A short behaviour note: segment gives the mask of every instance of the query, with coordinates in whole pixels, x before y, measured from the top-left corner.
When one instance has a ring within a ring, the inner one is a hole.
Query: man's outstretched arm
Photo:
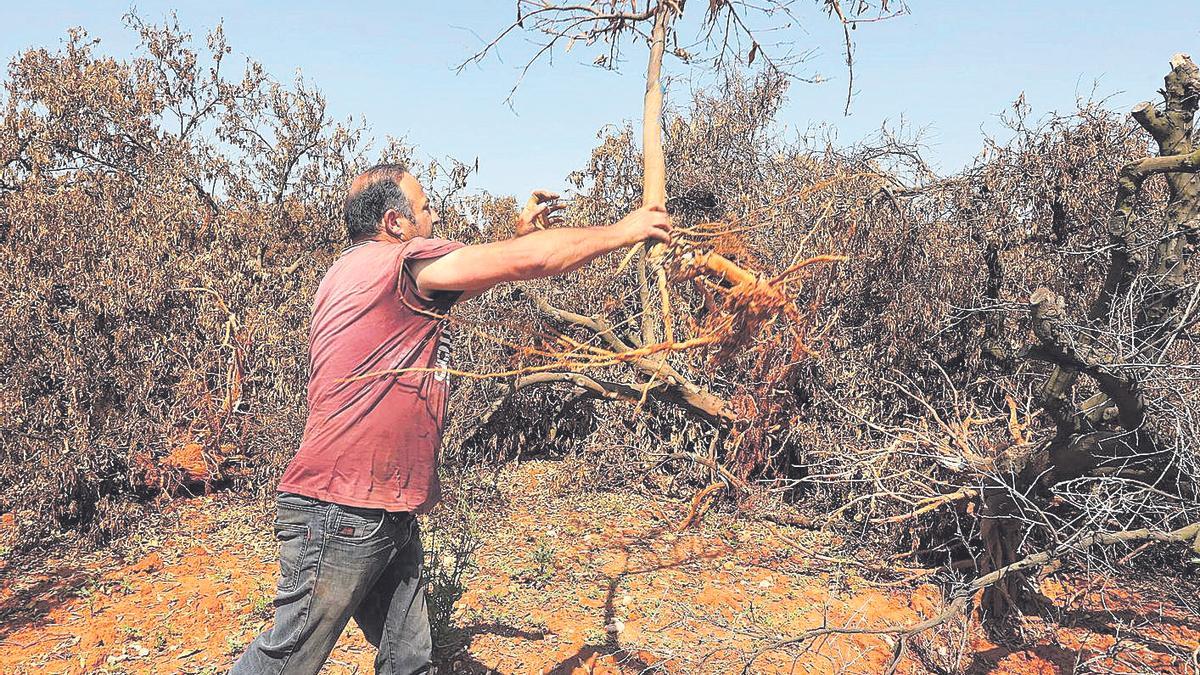
[[[660,205],[635,210],[619,222],[608,226],[540,230],[514,239],[464,247],[431,261],[413,261],[411,268],[419,289],[424,293],[439,291],[459,291],[469,295],[476,295],[500,283],[553,276],[573,270],[601,255],[648,239],[670,243],[669,217]]]

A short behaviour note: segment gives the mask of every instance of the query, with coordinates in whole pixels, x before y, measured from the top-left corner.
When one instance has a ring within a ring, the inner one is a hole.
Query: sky
[[[181,24],[199,38],[221,21],[237,60],[253,57],[278,79],[290,82],[297,70],[326,95],[331,116],[365,118],[380,145],[387,134],[408,140],[423,158],[480,160],[473,187],[497,194],[523,194],[534,188],[565,190],[567,174],[584,166],[600,132],[608,125],[640,117],[645,49],[631,44],[616,72],[592,66],[597,53],[581,46],[534,66],[510,101],[506,101],[532,49],[533,35],[517,31],[492,56],[459,72],[455,69],[514,19],[514,0],[412,1],[339,3],[296,0],[169,2],[143,0],[135,8],[145,20],[156,22],[175,10]],[[910,0],[908,14],[855,29],[854,95],[849,116],[843,114],[847,83],[840,27],[816,10],[817,1],[795,0],[800,24],[772,36],[767,53],[812,53],[794,72],[825,79],[820,84],[794,83],[779,119],[780,133],[793,135],[820,132],[847,144],[866,138],[885,124],[919,133],[933,167],[948,174],[970,163],[982,147],[984,134],[1002,134],[997,117],[1022,93],[1036,116],[1073,109],[1078,98],[1103,97],[1114,108],[1125,110],[1141,100],[1155,99],[1173,52],[1200,53],[1200,2],[1174,2],[1169,20],[1127,2],[1111,0]],[[137,36],[121,22],[129,3],[41,1],[0,3],[0,53],[6,61],[30,46],[61,47],[68,28],[80,25],[101,42],[99,51],[123,59],[136,54]],[[712,79],[707,66],[669,60],[664,68],[677,101]],[[681,26],[681,38],[695,36],[695,22]],[[705,3],[693,0],[689,12],[700,13]]]

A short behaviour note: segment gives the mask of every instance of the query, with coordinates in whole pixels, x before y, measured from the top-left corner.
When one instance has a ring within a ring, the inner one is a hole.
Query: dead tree
[[[1054,423],[1053,435],[1028,450],[999,457],[983,492],[982,533],[988,549],[979,571],[985,574],[1015,563],[1028,523],[1022,502],[1075,479],[1101,475],[1135,478],[1180,494],[1195,493],[1179,466],[1179,430],[1188,427],[1190,412],[1173,404],[1163,391],[1147,391],[1166,369],[1178,366],[1179,342],[1192,339],[1189,331],[1196,323],[1200,293],[1194,256],[1200,230],[1200,154],[1193,142],[1195,112],[1200,98],[1200,71],[1187,55],[1177,54],[1165,79],[1163,110],[1146,101],[1133,108],[1131,115],[1156,141],[1160,155],[1127,164],[1118,175],[1115,202],[1107,224],[1109,258],[1103,282],[1089,308],[1067,307],[1060,296],[1047,288],[1038,289],[1029,300],[1031,324],[1036,343],[1027,350],[1027,357],[1054,365],[1040,391],[1040,406]],[[985,591],[984,608],[997,617],[1010,616],[1014,610],[1029,610],[1038,605],[1036,587],[1025,574],[1011,573]],[[1169,193],[1166,210],[1155,221],[1138,211],[1135,204],[1145,180],[1164,173]]]
[[[824,523],[855,510],[871,531],[898,532],[885,526],[902,523],[912,536],[913,548],[890,559],[918,559],[935,551],[947,562],[946,607],[929,618],[907,626],[817,626],[797,636],[769,643],[750,657],[745,673],[763,652],[806,645],[830,635],[863,634],[886,637],[893,651],[885,672],[895,672],[912,639],[978,607],[992,629],[1010,626],[1024,613],[1047,608],[1037,582],[1050,569],[1098,571],[1125,565],[1157,544],[1178,547],[1164,554],[1200,552],[1200,526],[1197,522],[1197,357],[1195,331],[1200,294],[1195,255],[1200,216],[1200,150],[1196,149],[1194,116],[1200,102],[1200,72],[1188,56],[1172,57],[1160,105],[1138,104],[1131,116],[1158,143],[1158,156],[1142,157],[1144,149],[1101,140],[1105,128],[1126,139],[1134,126],[1109,123],[1043,127],[1016,141],[1013,153],[1030,162],[1002,160],[1000,171],[1016,168],[1011,182],[997,179],[991,159],[953,178],[945,190],[958,195],[943,222],[949,227],[999,229],[1008,224],[981,205],[980,195],[996,188],[995,200],[1031,206],[1013,186],[1029,179],[1027,167],[1057,164],[1065,173],[1082,168],[1078,150],[1098,150],[1134,159],[1114,170],[1085,175],[1080,193],[1089,197],[1101,192],[1097,177],[1115,174],[1110,210],[1099,207],[1105,231],[1098,279],[1089,287],[1092,270],[1083,266],[1058,270],[1053,244],[999,238],[964,256],[963,249],[933,252],[962,266],[991,265],[998,247],[1011,246],[1009,261],[1031,269],[1008,271],[1020,281],[1061,272],[1023,302],[1009,302],[999,288],[1005,273],[995,268],[978,273],[976,290],[988,305],[968,313],[989,323],[975,327],[975,336],[1022,327],[1025,334],[1008,336],[1025,348],[1007,357],[1005,346],[985,358],[1010,359],[1003,367],[961,366],[958,380],[930,356],[941,382],[901,376],[894,385],[912,407],[880,424],[858,413],[857,401],[833,399],[829,404],[890,441],[860,451],[820,450],[844,457],[826,462],[812,482],[863,481]],[[1181,664],[1193,662],[1193,645],[1171,645]],[[1021,213],[1013,227],[1029,232],[1041,216]],[[1032,190],[1052,193],[1045,216],[1051,215],[1055,181],[1043,178]],[[887,516],[860,505],[877,502],[902,505]],[[1008,394],[1033,383],[1029,407]],[[919,290],[927,290],[945,268],[919,279]],[[1080,223],[1083,240],[1095,236]],[[1150,179],[1163,173],[1161,187]]]

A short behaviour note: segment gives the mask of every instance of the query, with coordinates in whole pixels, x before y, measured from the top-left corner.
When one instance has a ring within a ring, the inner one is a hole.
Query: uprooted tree
[[[672,245],[635,246],[611,274],[619,277],[632,260],[636,275],[633,295],[583,313],[561,309],[536,294],[531,301],[544,317],[572,329],[574,336],[554,331],[542,348],[517,350],[534,361],[531,365],[481,376],[514,376],[507,395],[538,385],[567,384],[588,397],[627,400],[640,406],[647,400],[671,402],[715,429],[706,457],[691,452],[672,455],[703,464],[718,481],[701,493],[708,496],[718,489],[745,489],[745,475],[758,469],[773,440],[763,429],[784,430],[786,407],[769,403],[774,390],[784,386],[804,358],[813,354],[804,339],[820,307],[814,301],[802,309],[794,300],[810,265],[843,261],[843,256],[826,253],[794,258],[785,269],[755,269],[750,258],[734,261],[746,249],[738,232],[768,226],[762,214],[773,206],[768,201],[736,222],[697,218],[717,212],[710,185],[668,200],[668,176],[663,139],[663,59],[670,52],[685,62],[699,58],[680,45],[675,23],[682,17],[686,3],[675,0],[639,4],[607,0],[567,5],[519,0],[516,21],[466,62],[480,62],[510,32],[525,27],[547,38],[526,65],[522,77],[536,60],[564,42],[568,51],[576,42],[604,46],[595,64],[614,68],[626,37],[645,36],[648,50],[641,142],[641,205],[670,206],[681,226]],[[761,57],[776,78],[782,74],[781,65],[795,61],[789,54],[772,60],[741,13],[794,18],[788,3],[774,2],[755,8],[732,2],[712,2],[705,8],[704,35],[697,44],[713,49],[712,64],[721,65],[738,58],[738,48],[744,45],[747,64]],[[712,365],[740,357],[756,384],[742,388],[740,406],[694,381],[671,364],[685,352],[700,352]],[[850,19],[836,0],[821,5],[846,28],[847,63],[852,62],[848,28],[873,8],[869,3],[856,3]],[[620,364],[633,367],[634,379],[610,380],[594,376],[594,371]],[[749,455],[733,473],[721,466],[722,457]],[[671,291],[679,283],[689,284],[688,295]],[[883,2],[876,18],[888,17],[888,3]],[[690,201],[701,207],[690,214],[682,213]],[[502,408],[507,396],[489,407],[492,413]]]

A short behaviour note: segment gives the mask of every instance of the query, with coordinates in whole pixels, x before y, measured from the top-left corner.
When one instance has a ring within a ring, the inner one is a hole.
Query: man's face
[[[440,222],[440,215],[432,207],[422,187],[415,177],[406,172],[399,182],[400,188],[408,199],[414,214],[413,227],[414,231],[412,236],[428,238],[432,236],[434,226]]]

